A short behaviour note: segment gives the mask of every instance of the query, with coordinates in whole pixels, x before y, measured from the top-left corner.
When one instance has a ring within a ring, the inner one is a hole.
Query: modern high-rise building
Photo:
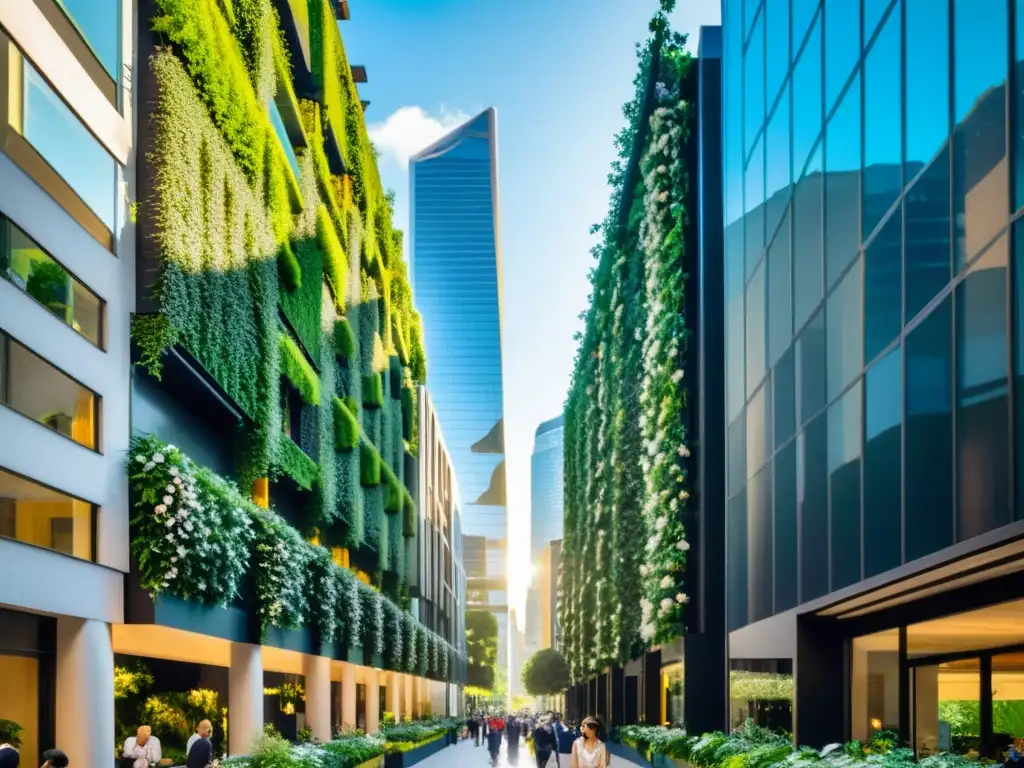
[[[490,108],[414,156],[410,162],[412,277],[414,296],[423,320],[424,341],[430,363],[430,388],[462,493],[464,547],[468,608],[487,610],[497,614],[499,631],[498,664],[504,666],[508,660],[507,521],[504,444],[501,321],[501,259],[497,151],[497,114]]]
[[[920,755],[968,747],[989,758],[1024,733],[1005,714],[1024,686],[1023,464],[1024,410],[1020,409],[1024,246],[1021,132],[1008,129],[1024,105],[1019,85],[1024,59],[1018,4],[1000,0],[828,0],[822,2],[724,0],[724,104],[727,403],[727,580],[730,665],[734,675],[758,675],[790,681],[790,693],[767,702],[733,689],[730,715],[734,726],[750,714],[793,733],[798,743],[818,745],[892,729]],[[972,704],[981,718],[966,724],[948,716],[951,703]]]
[[[550,543],[562,538],[563,508],[564,419],[562,415],[543,423],[536,430],[534,447],[531,459],[531,485],[530,556],[534,571],[527,599],[525,629],[527,655],[551,646],[550,633],[544,631],[546,616],[549,627],[552,613],[549,585],[551,573]]]

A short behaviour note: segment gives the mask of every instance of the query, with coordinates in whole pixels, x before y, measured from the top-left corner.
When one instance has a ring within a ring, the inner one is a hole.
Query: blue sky
[[[522,604],[528,558],[530,459],[535,427],[562,411],[576,347],[572,339],[588,294],[587,271],[591,266],[589,226],[604,218],[609,192],[605,180],[614,155],[613,136],[623,125],[621,105],[631,97],[636,64],[634,43],[646,38],[648,22],[659,3],[653,0],[351,0],[351,20],[340,25],[351,63],[367,66],[369,83],[360,87],[363,98],[372,102],[366,115],[375,143],[382,152],[381,171],[385,185],[397,191],[397,226],[408,229],[408,157],[465,119],[492,105],[498,112],[503,275],[503,349],[511,559],[512,601]],[[696,50],[699,26],[720,23],[719,0],[681,0],[672,20],[675,28],[690,33],[690,49]]]

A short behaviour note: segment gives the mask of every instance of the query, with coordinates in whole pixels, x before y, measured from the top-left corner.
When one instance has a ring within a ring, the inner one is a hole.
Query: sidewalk
[[[487,768],[491,766],[489,754],[483,743],[477,748],[471,739],[442,750],[419,764],[423,768]],[[503,743],[501,753],[497,764],[498,768],[536,768],[535,758],[530,755],[528,747],[523,741],[520,746],[518,758],[515,762],[509,762],[507,754],[507,743]],[[626,768],[639,765],[619,757],[612,757],[611,768]],[[561,768],[571,768],[571,755],[561,755]],[[553,758],[547,768],[555,768],[555,763]]]

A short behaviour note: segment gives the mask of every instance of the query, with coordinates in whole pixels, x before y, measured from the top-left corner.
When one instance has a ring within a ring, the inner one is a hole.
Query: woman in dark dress
[[[206,738],[199,738],[192,746],[188,753],[187,764],[187,768],[206,768],[213,760],[212,744],[210,740]]]
[[[510,762],[518,759],[518,753],[521,730],[521,725],[515,717],[511,717],[507,720],[506,729],[508,744],[507,752]]]

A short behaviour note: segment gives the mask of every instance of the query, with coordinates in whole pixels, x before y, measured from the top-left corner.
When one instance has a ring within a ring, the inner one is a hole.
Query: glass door
[[[923,757],[943,752],[954,752],[960,754],[979,754],[981,750],[981,665],[979,657],[931,664],[915,665],[911,671],[914,747],[918,756]]]

